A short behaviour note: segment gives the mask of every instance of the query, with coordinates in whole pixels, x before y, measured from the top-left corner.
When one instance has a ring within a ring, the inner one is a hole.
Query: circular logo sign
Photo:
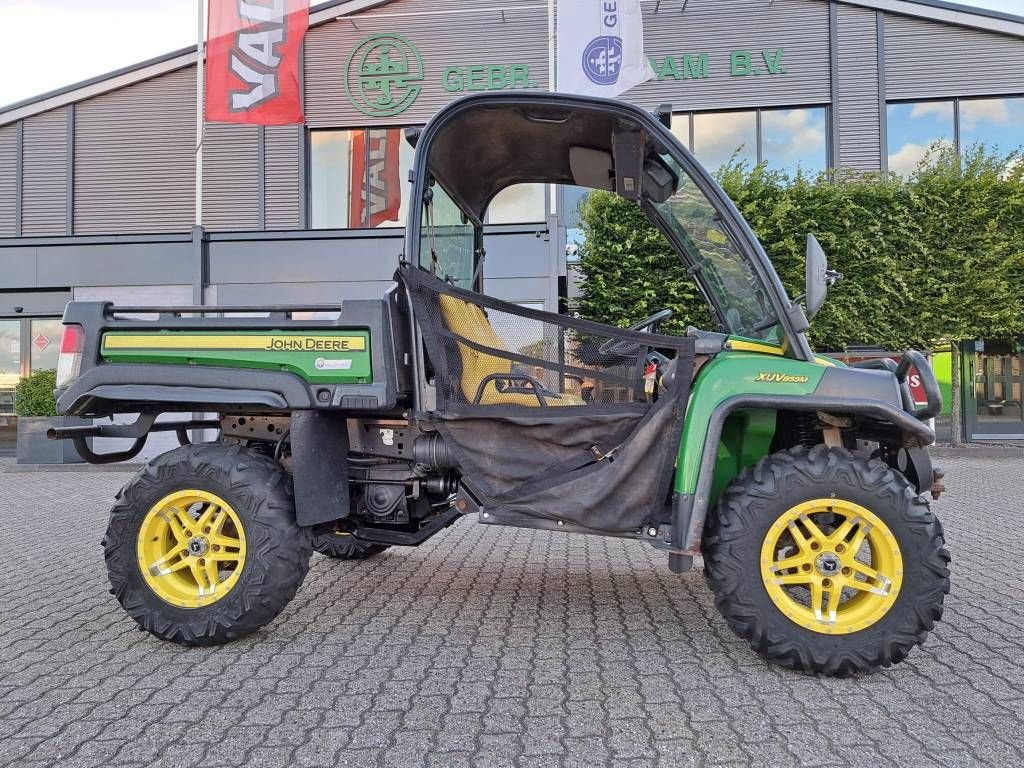
[[[346,91],[352,103],[360,112],[373,117],[389,117],[403,112],[414,103],[421,90],[420,82],[424,79],[423,59],[415,46],[401,36],[390,34],[376,34],[358,42],[348,58],[347,65]]]
[[[582,59],[583,71],[590,80],[598,85],[605,86],[614,85],[618,80],[622,64],[622,39],[617,36],[599,36],[591,41],[585,48]]]

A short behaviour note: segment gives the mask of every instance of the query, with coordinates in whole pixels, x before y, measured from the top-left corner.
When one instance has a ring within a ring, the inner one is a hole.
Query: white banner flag
[[[652,78],[655,74],[644,52],[642,14],[639,0],[557,0],[557,90],[568,93],[612,97]]]

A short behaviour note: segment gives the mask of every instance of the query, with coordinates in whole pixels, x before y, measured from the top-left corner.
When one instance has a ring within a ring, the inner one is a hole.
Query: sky
[[[0,0],[0,26],[5,32],[0,52],[0,106],[27,98],[193,44],[197,35],[197,0]],[[1024,15],[1024,0],[960,0],[965,4]]]

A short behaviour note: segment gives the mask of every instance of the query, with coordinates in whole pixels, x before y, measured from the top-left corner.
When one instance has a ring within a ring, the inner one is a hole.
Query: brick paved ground
[[[108,593],[99,543],[110,498],[127,476],[104,472],[0,474],[0,765],[216,766],[417,765],[543,766],[752,765],[1020,765],[1024,759],[1024,608],[1022,602],[1024,459],[959,459],[946,461],[950,491],[939,505],[954,557],[954,581],[943,625],[905,664],[866,678],[845,681],[814,678],[768,667],[734,637],[716,612],[699,573],[672,576],[659,555],[643,545],[612,540],[486,528],[466,520],[416,550],[393,550],[371,561],[347,565],[315,556],[311,573],[292,605],[269,627],[249,639],[218,649],[189,651],[140,634]]]

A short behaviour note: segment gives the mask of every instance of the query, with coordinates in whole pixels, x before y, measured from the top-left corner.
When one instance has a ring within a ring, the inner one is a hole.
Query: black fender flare
[[[934,431],[924,422],[907,412],[887,403],[876,400],[828,397],[811,395],[785,395],[741,394],[723,400],[715,409],[711,417],[704,443],[696,489],[694,495],[674,493],[672,504],[672,547],[690,554],[699,554],[704,525],[708,510],[718,446],[726,418],[735,411],[745,409],[762,409],[809,412],[824,411],[828,413],[862,415],[892,424],[902,433],[906,447],[924,448],[935,441]]]

